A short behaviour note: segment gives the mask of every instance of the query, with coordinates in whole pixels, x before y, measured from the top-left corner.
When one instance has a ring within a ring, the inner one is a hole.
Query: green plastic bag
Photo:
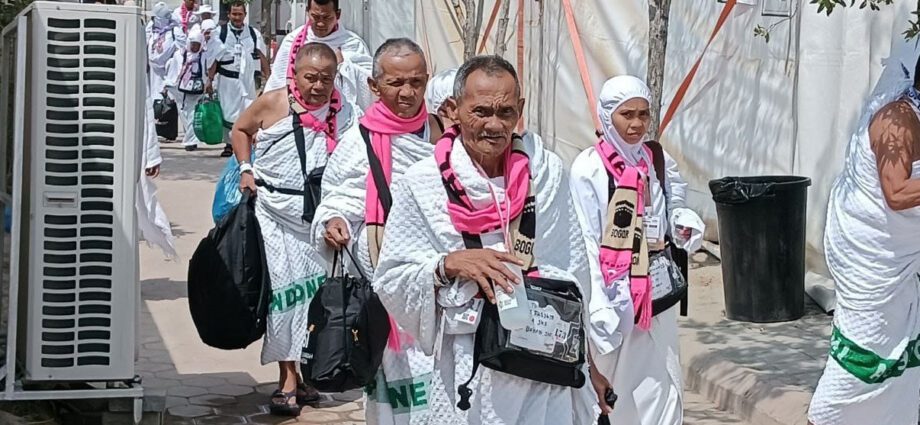
[[[193,124],[195,136],[202,142],[209,145],[215,145],[223,142],[224,129],[223,124],[223,114],[217,97],[212,99],[204,98],[195,106],[194,119]]]

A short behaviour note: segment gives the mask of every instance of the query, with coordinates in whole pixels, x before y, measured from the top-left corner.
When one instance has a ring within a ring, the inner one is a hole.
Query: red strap
[[[596,98],[591,81],[590,74],[588,70],[587,64],[579,33],[577,28],[573,10],[571,0],[562,0],[562,4],[564,9],[569,35],[572,43],[584,90],[587,97],[589,114],[594,118],[595,128],[601,128],[601,123],[595,112]]]
[[[488,22],[484,32],[482,36],[482,39],[478,50],[478,54],[482,54],[485,50],[486,45],[491,32],[500,9],[500,6],[503,0],[496,0]]]
[[[736,4],[738,0],[727,0],[725,5],[712,32],[710,37],[698,59],[684,79],[671,102],[659,128],[659,141],[666,128],[673,118],[676,111],[682,102],[697,72],[703,58],[705,54],[715,38],[722,28]]]

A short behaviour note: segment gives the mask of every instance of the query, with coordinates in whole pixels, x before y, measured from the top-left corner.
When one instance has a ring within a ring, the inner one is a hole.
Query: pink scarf
[[[295,59],[297,50],[303,45],[307,34],[307,27],[297,35],[292,45],[290,59],[286,75],[289,101],[292,111],[299,116],[303,126],[311,129],[316,132],[326,132],[327,154],[331,155],[337,145],[337,123],[336,116],[342,107],[342,100],[338,89],[334,89],[330,102],[330,110],[325,122],[318,120],[308,112],[318,110],[320,106],[311,106],[306,103],[296,84],[295,67]]]
[[[421,106],[418,114],[411,118],[404,118],[397,116],[379,100],[370,106],[360,121],[361,125],[368,129],[371,137],[371,145],[383,169],[387,186],[392,182],[392,136],[415,132],[424,127],[428,117],[425,105]],[[368,244],[378,249],[371,248],[371,255],[372,263],[376,266],[380,243],[375,235],[382,235],[382,231],[376,231],[385,225],[387,213],[384,209],[380,199],[373,173],[367,172],[365,207],[366,211],[365,222],[369,230],[369,236]],[[400,351],[404,343],[412,340],[408,334],[401,333],[395,321],[390,317],[391,328],[388,343],[391,350]]]
[[[602,238],[599,257],[601,270],[606,285],[610,286],[614,281],[630,274],[630,290],[639,329],[646,330],[650,329],[652,316],[652,300],[651,281],[648,275],[648,259],[647,246],[644,242],[637,246],[632,241],[637,237],[645,242],[641,221],[644,214],[646,181],[644,177],[649,174],[649,167],[645,158],[640,159],[636,167],[628,166],[611,145],[602,139],[595,146],[609,175],[615,179],[617,191],[623,191],[627,197],[634,196],[630,201],[635,200],[635,213],[638,217],[638,221],[633,221],[635,217],[629,213],[630,236],[626,240],[630,249],[616,249],[609,242],[609,229],[605,229]],[[648,153],[648,157],[652,157],[649,148],[643,147]],[[615,214],[615,210],[611,212],[608,204],[608,215]],[[644,248],[645,262],[641,261]],[[608,217],[609,222],[613,217]],[[645,270],[640,269],[644,266]]]
[[[180,7],[180,15],[181,23],[183,30],[183,32],[188,33],[188,27],[189,19],[191,15],[192,11],[188,10],[186,3],[183,0]]]
[[[497,230],[502,227],[502,220],[496,204],[492,203],[486,208],[477,210],[473,206],[452,167],[441,167],[442,177],[452,186],[460,198],[461,204],[448,202],[448,211],[452,223],[458,231],[479,235]],[[505,169],[504,175],[505,179],[507,196],[510,203],[510,220],[518,217],[523,210],[529,190],[530,178],[529,158],[524,154],[509,147],[505,153],[504,163]],[[458,127],[453,127],[446,131],[435,147],[435,159],[438,164],[449,164],[449,159],[454,142],[458,134]]]

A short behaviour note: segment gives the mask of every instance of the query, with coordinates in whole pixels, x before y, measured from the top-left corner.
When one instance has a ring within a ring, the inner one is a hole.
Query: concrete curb
[[[698,356],[691,357],[683,355],[684,359],[682,369],[685,387],[703,396],[719,408],[746,421],[751,425],[807,425],[807,410],[812,394],[795,389],[785,388],[779,383],[760,380],[756,371],[736,365],[727,360],[700,352]],[[698,361],[702,355],[703,361]]]

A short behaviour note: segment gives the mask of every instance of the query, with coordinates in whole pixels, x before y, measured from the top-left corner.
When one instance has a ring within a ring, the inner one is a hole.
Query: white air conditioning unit
[[[20,192],[19,235],[13,243],[13,251],[18,251],[18,275],[20,284],[19,355],[25,366],[24,381],[107,381],[130,380],[134,377],[135,341],[138,310],[137,239],[134,199],[143,139],[145,44],[139,9],[132,7],[37,1],[28,13],[23,74],[17,77],[17,91],[26,95],[13,108],[23,112],[21,173],[17,185]]]

